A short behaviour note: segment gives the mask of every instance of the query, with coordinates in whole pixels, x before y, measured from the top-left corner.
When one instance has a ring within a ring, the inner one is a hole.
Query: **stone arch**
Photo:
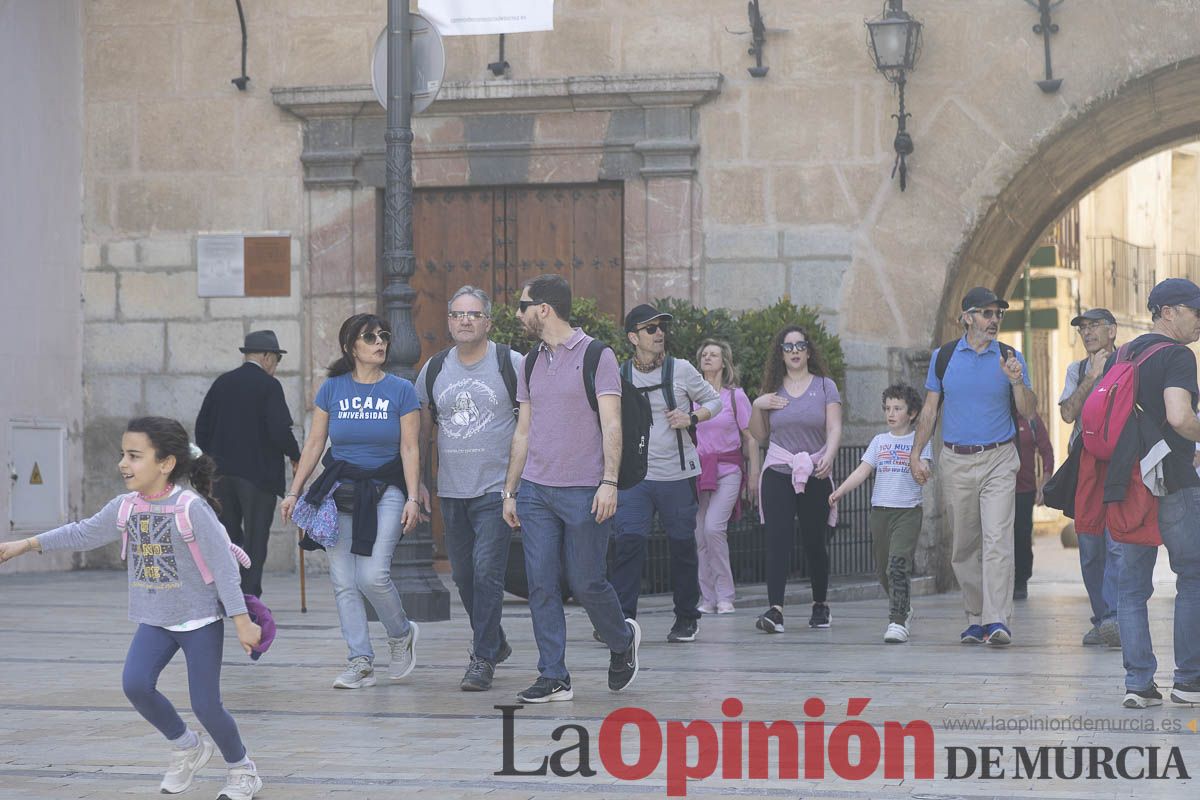
[[[960,334],[954,318],[962,296],[971,286],[982,285],[1004,288],[1011,285],[1044,230],[1075,201],[1112,174],[1153,153],[1200,136],[1200,57],[1183,60],[1130,80],[1115,91],[1093,101],[1044,138],[1033,155],[1016,174],[972,230],[950,266],[944,287],[934,345]]]

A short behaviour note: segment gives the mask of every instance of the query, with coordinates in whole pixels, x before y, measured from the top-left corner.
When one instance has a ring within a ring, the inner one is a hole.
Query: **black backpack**
[[[935,374],[942,389],[939,395],[939,411],[944,401],[945,393],[944,377],[961,338],[943,345],[939,348],[935,364]],[[1017,428],[1020,416],[1016,406],[1015,397],[1010,388],[1009,396],[1010,404],[1010,412],[1014,425],[1014,432]],[[1006,361],[1015,354],[1015,349],[1005,343],[997,341],[1001,355],[1001,360]]]
[[[519,412],[519,405],[516,400],[517,390],[517,376],[511,360],[511,349],[508,345],[496,343],[495,347],[498,368],[507,389],[513,408],[514,415]],[[443,367],[447,356],[451,348],[446,348],[431,357],[426,372],[425,383],[433,424],[438,424],[438,415],[436,403],[434,396],[434,384]]]
[[[618,489],[629,489],[644,480],[648,469],[648,452],[651,412],[649,400],[644,391],[640,390],[622,377],[621,414],[623,439],[621,460],[617,481]],[[595,382],[596,373],[601,355],[608,346],[594,338],[587,346],[582,369],[585,392],[589,403],[594,412],[599,413]],[[536,346],[525,358],[524,367],[527,386],[530,382],[534,366],[541,348]]]
[[[666,356],[662,365],[662,382],[657,385],[645,387],[635,387],[634,391],[647,395],[653,391],[661,389],[668,411],[674,410],[677,406],[674,388],[674,357]],[[682,429],[675,429],[679,461],[681,471],[687,469],[685,458]],[[633,386],[632,360],[628,360],[621,365],[621,375],[623,382],[623,386]],[[694,445],[695,443],[695,430],[694,426],[688,429]]]

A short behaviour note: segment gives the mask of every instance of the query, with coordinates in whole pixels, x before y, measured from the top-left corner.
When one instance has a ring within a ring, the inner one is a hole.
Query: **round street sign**
[[[417,114],[427,109],[433,102],[439,90],[445,71],[445,53],[441,35],[427,19],[419,14],[411,13],[412,37],[411,60],[413,71],[412,89],[413,113]],[[372,86],[377,99],[383,107],[387,108],[387,45],[388,31],[386,25],[375,43],[372,62]]]

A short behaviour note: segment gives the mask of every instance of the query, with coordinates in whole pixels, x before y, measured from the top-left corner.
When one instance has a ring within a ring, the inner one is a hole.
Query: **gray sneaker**
[[[334,688],[355,689],[373,686],[377,683],[372,663],[366,656],[359,656],[351,660],[344,671],[338,676],[332,684]]]
[[[419,627],[416,622],[409,621],[410,626],[408,634],[399,638],[389,638],[388,641],[391,657],[389,676],[392,681],[400,680],[408,676],[416,666],[415,648],[419,635]]]
[[[472,655],[460,686],[461,691],[486,691],[491,688],[493,681],[495,666],[485,659]]]
[[[197,772],[206,765],[213,755],[215,748],[214,743],[198,731],[198,743],[193,748],[173,750],[169,767],[160,785],[161,793],[174,794],[184,792],[191,786]]]
[[[1082,643],[1085,646],[1100,646],[1105,644],[1099,628],[1094,626],[1083,636]]]
[[[1101,637],[1102,643],[1112,648],[1121,648],[1121,641],[1118,623],[1116,619],[1110,618],[1101,623],[1096,629]]]

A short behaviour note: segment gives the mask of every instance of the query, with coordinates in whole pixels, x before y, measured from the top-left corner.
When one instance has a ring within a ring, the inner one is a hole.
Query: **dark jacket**
[[[377,536],[377,501],[373,485],[376,481],[400,488],[407,496],[407,489],[403,471],[402,455],[397,455],[395,459],[374,469],[364,469],[334,458],[330,448],[321,460],[324,470],[311,486],[303,499],[314,507],[319,507],[328,494],[339,483],[354,483],[354,503],[351,553],[362,556],[370,556]]]
[[[291,430],[292,420],[280,382],[255,363],[246,362],[241,367],[217,377],[204,399],[195,427],[197,445],[216,460],[220,474],[244,478],[265,491],[282,496],[285,490],[284,456],[298,462],[300,455],[299,447]]]

